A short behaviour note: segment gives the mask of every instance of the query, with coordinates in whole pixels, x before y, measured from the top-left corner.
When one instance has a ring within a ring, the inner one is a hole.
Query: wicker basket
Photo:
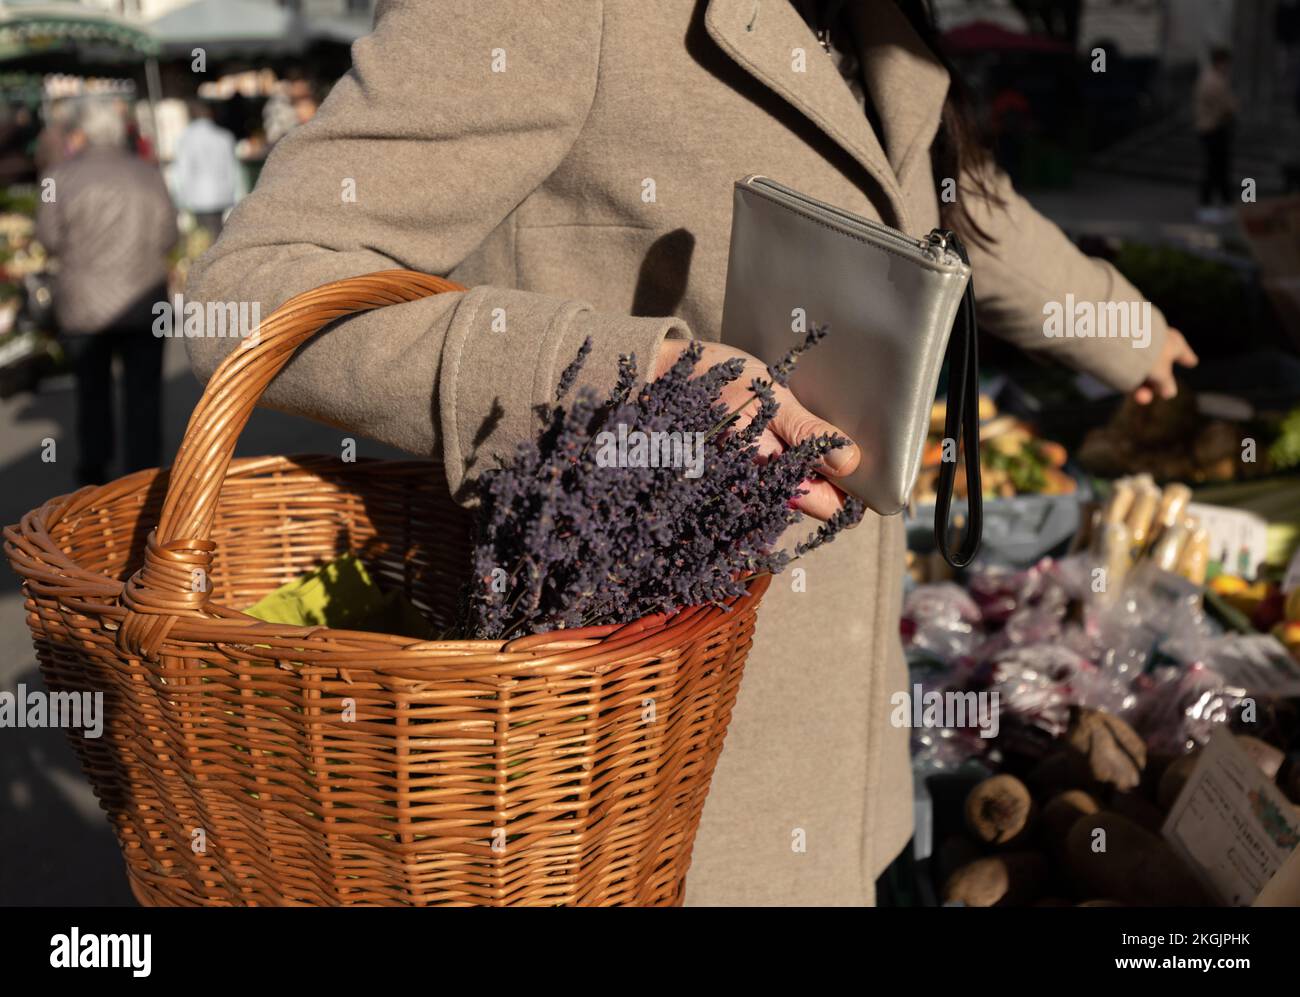
[[[329,457],[232,459],[234,445],[262,391],[301,343],[339,316],[457,288],[450,282],[405,270],[333,283],[293,299],[263,322],[257,344],[236,349],[213,377],[191,419],[172,471],[149,470],[52,500],[4,531],[6,555],[22,578],[39,665],[50,690],[103,692],[106,721],[102,738],[69,737],[119,838],[135,896],[148,905],[671,905],[680,903],[694,835],[729,720],[766,578],[727,610],[697,607],[631,624],[497,642],[415,642],[397,636],[263,623],[237,610],[345,551],[357,552],[382,587],[401,590],[437,623],[447,619],[467,571],[468,526],[437,465],[426,461],[345,463]]]

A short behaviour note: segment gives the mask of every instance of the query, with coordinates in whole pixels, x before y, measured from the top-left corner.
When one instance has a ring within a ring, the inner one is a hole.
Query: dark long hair
[[[940,216],[943,227],[953,230],[967,243],[977,243],[987,247],[996,241],[993,236],[976,223],[967,208],[965,198],[972,196],[981,198],[997,208],[1006,204],[993,190],[992,181],[994,158],[978,127],[970,91],[940,45],[939,35],[930,0],[894,0],[917,33],[948,72],[951,82],[942,112],[940,129],[931,150],[932,167],[937,184],[944,178],[953,178],[957,184],[957,195],[954,201],[946,202],[940,197]]]

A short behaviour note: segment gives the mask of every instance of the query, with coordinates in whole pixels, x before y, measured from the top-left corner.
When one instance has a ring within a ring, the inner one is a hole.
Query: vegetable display
[[[1009,415],[999,415],[993,401],[983,394],[980,398],[981,434],[980,458],[983,492],[986,498],[1005,498],[1027,494],[1073,494],[1077,489],[1076,481],[1064,470],[1068,455],[1063,445],[1039,437],[1031,426]],[[914,500],[919,503],[931,503],[935,500],[940,465],[946,456],[943,435],[945,406],[941,401],[932,410],[930,432],[922,456],[922,465],[914,491]],[[965,475],[957,474],[955,490],[958,497],[966,497]],[[950,459],[954,456],[949,445],[947,455]]]
[[[1101,506],[1096,528],[1119,524],[1124,571],[1109,574],[1105,544],[1019,571],[990,564],[968,569],[961,585],[951,581],[914,585],[904,601],[902,629],[913,680],[929,696],[966,701],[962,711],[912,735],[913,766],[929,816],[917,826],[932,829],[927,874],[917,893],[946,904],[972,906],[1198,906],[1219,904],[1222,891],[1210,892],[1208,872],[1165,841],[1171,812],[1208,804],[1183,793],[1211,737],[1226,730],[1243,756],[1300,811],[1299,671],[1273,636],[1231,630],[1206,608],[1202,587],[1168,569],[1182,562],[1157,555],[1165,538],[1184,520],[1190,489],[1151,486],[1125,488]],[[985,702],[998,721],[985,723]]]
[[[1118,408],[1108,424],[1089,431],[1077,452],[1078,461],[1088,472],[1109,477],[1147,473],[1158,481],[1184,481],[1196,484],[1253,479],[1300,464],[1300,409],[1280,420],[1275,415],[1256,413],[1246,403],[1228,404],[1224,409],[1242,408],[1233,418],[1206,415],[1203,409],[1207,404],[1197,393],[1183,386],[1174,398],[1157,400],[1143,406],[1128,398]],[[1258,441],[1249,459],[1243,459],[1243,447],[1246,440]]]
[[[1140,737],[1118,717],[1106,711],[1080,711],[1062,745],[1067,753],[1086,743],[1088,757],[1108,763],[1054,769],[1066,788],[1024,782],[1010,773],[1000,773],[974,784],[965,798],[965,830],[948,837],[941,846],[935,869],[938,893],[945,903],[969,906],[1208,906],[1214,902],[1196,877],[1160,835],[1161,824],[1196,762],[1195,752],[1174,760],[1148,759]],[[1274,745],[1239,734],[1236,739],[1270,779],[1277,776],[1283,755]],[[1117,746],[1123,756],[1120,784],[1111,765]],[[1143,779],[1149,764],[1161,773],[1159,779]]]

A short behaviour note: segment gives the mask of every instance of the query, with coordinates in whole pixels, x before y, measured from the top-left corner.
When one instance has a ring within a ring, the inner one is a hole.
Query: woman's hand
[[[1160,353],[1153,367],[1142,384],[1133,393],[1134,400],[1141,405],[1149,404],[1155,398],[1170,399],[1176,396],[1177,392],[1174,369],[1175,364],[1186,367],[1195,367],[1200,361],[1179,331],[1171,327],[1167,331]]]
[[[810,437],[829,434],[849,438],[847,434],[809,412],[786,387],[773,383],[773,391],[780,407],[772,422],[760,436],[757,445],[760,460],[765,460]],[[722,344],[705,342],[697,370],[702,371],[736,356],[744,360],[745,368],[741,375],[722,389],[720,399],[730,412],[745,406],[733,429],[740,429],[751,421],[758,408],[752,392],[749,385],[756,378],[771,380],[766,365],[750,355]],[[826,520],[843,506],[843,493],[825,478],[817,477],[804,483],[805,494],[794,503],[801,511],[820,520]],[[856,444],[829,452],[820,473],[830,478],[842,477],[853,472],[860,462],[861,453]],[[658,378],[669,370],[690,342],[685,340],[665,340],[656,361],[653,377]]]

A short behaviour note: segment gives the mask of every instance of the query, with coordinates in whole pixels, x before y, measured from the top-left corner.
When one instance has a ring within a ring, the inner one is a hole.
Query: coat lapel
[[[913,29],[893,0],[850,0],[847,8],[851,26],[857,39],[865,83],[879,114],[889,161],[896,175],[904,179],[920,158],[927,155],[939,127],[949,84],[948,72]]]
[[[788,0],[710,0],[704,21],[708,34],[735,62],[803,114],[866,169],[888,197],[894,214],[899,218],[903,205],[898,181],[882,147],[861,108],[831,60],[825,56],[816,37]],[[805,50],[805,71],[799,72],[793,67],[794,49]]]
[[[891,0],[849,0],[847,7],[863,63],[864,81],[882,120],[884,147],[836,67],[821,51],[818,40],[789,0],[710,0],[705,16],[706,32],[731,59],[812,121],[869,172],[889,200],[889,206],[901,226],[909,217],[898,179],[905,178],[920,157],[927,153],[938,127],[949,78]],[[806,50],[805,72],[796,72],[792,63],[796,47]]]

